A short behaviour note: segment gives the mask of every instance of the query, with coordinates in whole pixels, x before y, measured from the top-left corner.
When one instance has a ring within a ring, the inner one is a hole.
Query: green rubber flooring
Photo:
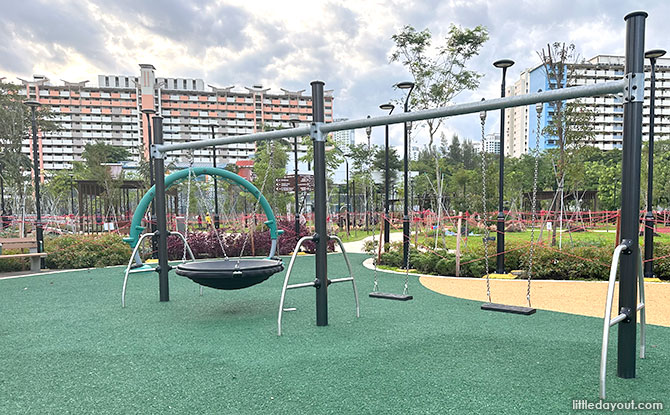
[[[159,303],[157,277],[152,273],[130,275],[126,309],[121,308],[122,267],[0,280],[0,414],[516,414],[550,414],[571,413],[573,399],[597,401],[602,319],[540,311],[531,317],[480,311],[480,303],[442,296],[423,288],[414,277],[410,282],[413,301],[401,302],[368,298],[374,272],[362,268],[363,255],[351,255],[361,299],[361,318],[356,320],[351,285],[346,283],[329,286],[329,327],[315,326],[315,295],[312,287],[287,292],[287,305],[298,309],[284,314],[283,337],[276,336],[277,309],[284,272],[262,284],[239,291],[206,290],[199,297],[197,285],[182,277],[170,274],[171,301]],[[648,358],[637,362],[637,379],[620,379],[615,376],[616,329],[612,330],[608,376],[608,398],[614,401],[661,401],[670,408],[670,329],[651,325],[648,329]],[[292,283],[310,281],[314,278],[314,257],[298,257]],[[404,277],[381,274],[381,290],[401,292]],[[340,255],[330,255],[329,278],[344,277],[346,268]]]

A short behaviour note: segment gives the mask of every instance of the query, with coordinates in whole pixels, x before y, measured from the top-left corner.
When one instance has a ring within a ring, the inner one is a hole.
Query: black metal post
[[[384,244],[390,243],[390,229],[389,206],[390,182],[389,157],[389,125],[385,124],[385,163],[384,186],[384,217],[383,222],[384,226],[383,239]],[[380,109],[389,110],[389,115],[391,115],[395,107],[389,103],[380,105]]]
[[[214,196],[215,202],[214,225],[217,230],[220,225],[219,207],[218,188],[218,182],[216,174],[213,179],[214,181]],[[215,168],[217,167],[216,150],[216,146],[212,146],[212,151],[213,167]],[[211,124],[212,135],[212,139],[215,139],[215,126]]]
[[[154,168],[153,157],[151,153],[151,149],[153,142],[151,124],[151,114],[155,114],[155,111],[152,109],[143,109],[142,112],[146,114],[147,122],[148,141],[149,151],[149,170],[150,186],[155,186],[154,172]],[[156,232],[156,214],[155,203],[151,203],[151,219],[150,228],[151,232]],[[151,257],[156,258],[158,247],[157,240],[155,236],[151,238],[152,246],[152,253]]]
[[[74,178],[72,174],[70,174],[70,190],[71,212],[74,216],[75,213],[74,206]]]
[[[161,302],[169,301],[169,292],[168,275],[170,268],[168,263],[167,242],[168,235],[166,215],[165,174],[164,155],[162,155],[154,161],[156,183],[155,188],[154,204],[156,212],[157,221],[158,245],[158,266],[155,271],[159,273],[159,296]],[[163,144],[163,118],[159,115],[153,117],[155,138],[154,144]]]
[[[350,210],[351,206],[350,203],[349,180],[349,168],[347,160],[345,156],[346,174],[346,221],[347,235],[350,235]]]
[[[369,230],[369,224],[370,206],[369,197],[372,197],[371,193],[368,197],[368,190],[371,184],[366,180],[364,188],[365,212],[365,231],[368,232]],[[371,153],[371,137],[372,127],[366,127],[367,143],[368,157]],[[369,114],[366,118],[372,118]],[[371,166],[367,166],[369,170]]]
[[[300,238],[300,225],[299,192],[299,176],[298,153],[298,138],[297,134],[294,138],[294,177],[295,181],[294,186],[295,206],[294,223],[295,231],[295,235],[296,243]],[[295,128],[297,125],[298,120],[291,120],[292,127]]]
[[[39,104],[39,101],[27,101],[26,103],[31,109],[31,118],[33,153],[34,185],[36,216],[35,229],[36,233],[37,251],[41,253],[44,252],[43,225],[42,226],[41,213],[40,178],[41,174],[40,169],[39,149],[36,116],[36,109]],[[44,267],[44,259],[42,257],[40,269]]]
[[[650,109],[649,116],[650,120],[649,124],[648,157],[647,198],[647,211],[645,217],[644,250],[644,278],[653,278],[653,241],[655,229],[655,222],[653,212],[653,169],[654,147],[655,106],[655,83],[656,79],[655,68],[657,58],[664,56],[666,52],[662,50],[652,50],[645,53],[645,57],[649,58],[651,67],[650,90]]]
[[[626,242],[629,247],[620,258],[619,313],[625,313],[630,317],[618,324],[618,346],[617,375],[622,378],[635,378],[637,299],[637,270],[639,250],[639,238],[638,234],[639,218],[642,115],[644,96],[644,37],[646,12],[634,12],[626,15],[626,44],[625,75],[629,80],[629,88],[624,93],[623,157],[622,164],[621,240]]]
[[[497,243],[497,252],[496,273],[501,274],[505,273],[504,261],[505,239],[505,218],[503,202],[504,184],[504,133],[505,109],[501,107],[500,114],[500,144],[499,167],[499,194],[497,222],[497,233],[496,237]],[[503,99],[505,96],[505,81],[507,68],[514,64],[513,60],[504,59],[494,62],[494,66],[502,69],[501,96]]]
[[[409,123],[404,123],[404,181],[403,226],[403,259],[402,268],[409,267],[409,254],[410,234],[409,211]],[[404,89],[409,89],[404,105],[404,111],[405,113],[409,112],[408,105],[410,96],[414,88],[414,83],[408,82],[398,83],[398,87]]]
[[[355,178],[352,178],[352,203],[353,221],[354,233],[356,230],[356,222],[357,224],[356,215],[357,210],[356,207],[356,191]]]
[[[326,137],[320,132],[319,127],[325,120],[324,109],[324,82],[320,81],[311,82],[312,92],[312,128],[311,135],[313,140],[314,158],[315,201],[314,205],[315,219],[315,233],[314,237],[316,244],[315,266],[316,270],[316,314],[317,326],[328,326],[328,297],[327,290],[328,286],[327,261],[327,250],[328,238],[326,222],[326,174],[325,143]]]

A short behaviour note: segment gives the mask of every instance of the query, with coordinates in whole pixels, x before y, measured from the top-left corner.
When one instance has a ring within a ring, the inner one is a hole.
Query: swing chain
[[[529,255],[529,263],[527,275],[527,297],[528,307],[531,307],[531,284],[533,267],[534,247],[534,229],[537,218],[536,210],[537,200],[538,171],[539,161],[539,142],[541,134],[540,124],[543,107],[542,103],[536,103],[537,125],[537,130],[535,148],[535,156],[533,188],[531,211],[531,233]]]
[[[188,163],[187,192],[187,196],[185,216],[185,225],[184,238],[187,242],[188,238],[188,229],[190,204],[191,186],[191,180],[192,172],[194,161],[193,150],[188,150],[186,155]],[[182,261],[186,260],[187,247],[185,242],[183,249]]]
[[[482,214],[484,226],[484,253],[486,277],[486,289],[488,301],[491,302],[491,298],[489,268],[489,255],[488,248],[489,236],[490,234],[486,218],[487,213],[486,202],[486,164],[485,133],[486,111],[480,111],[481,131],[481,153],[482,161],[481,165],[482,169]]]

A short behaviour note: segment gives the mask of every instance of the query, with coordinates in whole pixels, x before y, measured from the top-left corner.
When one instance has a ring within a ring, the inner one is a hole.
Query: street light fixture
[[[41,174],[40,169],[38,139],[37,134],[36,111],[37,107],[41,104],[36,100],[28,100],[23,103],[31,108],[31,117],[33,153],[34,185],[35,197],[36,219],[35,225],[36,233],[37,250],[39,253],[44,252],[43,241],[43,227],[41,219],[40,188],[40,178]],[[41,257],[41,269],[44,265],[44,259]]]
[[[500,143],[499,166],[499,197],[497,223],[497,260],[496,273],[501,274],[505,273],[504,265],[505,225],[505,219],[503,202],[504,170],[504,131],[505,109],[501,107],[500,114]],[[515,61],[508,59],[501,59],[492,64],[497,68],[502,69],[501,96],[503,99],[505,96],[505,81],[507,68],[513,66]]]
[[[294,138],[293,148],[294,146],[294,178],[295,182],[294,185],[295,207],[294,223],[295,229],[295,235],[296,243],[300,238],[300,226],[299,203],[299,182],[298,149],[298,138],[297,134]],[[292,128],[296,128],[300,122],[300,118],[292,118],[288,120],[292,127]]]
[[[656,65],[656,60],[666,54],[666,50],[657,49],[646,51],[645,57],[650,59],[651,70],[650,87],[650,110],[649,115],[650,119],[649,128],[648,168],[647,203],[647,211],[645,217],[644,250],[644,278],[653,278],[653,240],[655,228],[652,203],[653,187],[653,162],[654,140],[655,108],[655,87],[656,75],[655,71]]]
[[[384,184],[385,188],[384,209],[384,244],[390,243],[389,204],[390,181],[389,158],[389,125],[385,124],[385,176]],[[380,105],[380,109],[389,111],[390,116],[395,107],[392,103],[388,103]]]
[[[409,208],[409,176],[408,172],[409,166],[409,124],[406,122],[404,130],[404,198],[403,221],[403,267],[409,267],[409,245],[410,237]],[[415,86],[414,82],[401,82],[396,85],[399,89],[408,89],[404,106],[404,111],[405,113],[409,112],[408,104],[410,96]]]

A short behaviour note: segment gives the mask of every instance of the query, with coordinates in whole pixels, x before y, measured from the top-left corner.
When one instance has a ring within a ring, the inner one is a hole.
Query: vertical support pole
[[[158,266],[155,271],[159,273],[159,294],[161,302],[169,301],[169,294],[168,275],[170,268],[168,263],[167,244],[167,238],[168,234],[167,230],[166,211],[165,178],[164,154],[156,154],[154,165],[155,172],[154,176],[155,180],[155,192],[154,203],[156,215],[158,237],[157,242]],[[155,145],[163,144],[163,118],[159,115],[153,116],[154,128],[154,141]]]
[[[38,253],[44,252],[43,224],[41,218],[41,205],[40,182],[41,177],[39,151],[36,117],[36,108],[38,103],[33,104],[31,101],[30,105],[31,111],[32,136],[33,151],[34,185],[36,216],[35,228],[37,248]],[[44,268],[44,258],[40,258],[40,268]]]
[[[298,137],[297,134],[294,138],[294,179],[295,181],[294,186],[295,208],[294,221],[295,235],[295,239],[297,243],[300,238],[300,225],[299,192],[299,176],[298,153]],[[295,122],[293,127],[296,127]]]
[[[387,123],[385,126],[385,174],[384,187],[385,191],[384,202],[384,240],[383,238],[384,245],[390,243],[390,231],[389,208],[390,177],[389,158],[389,126]]]
[[[218,182],[217,177],[215,174],[213,178],[214,182],[214,194],[215,204],[214,221],[214,225],[215,229],[219,229],[220,225],[219,205],[218,190]],[[216,146],[212,146],[212,151],[213,167],[217,169]],[[215,127],[212,123],[211,127],[212,133],[212,139],[215,139]]]
[[[496,238],[497,244],[496,273],[501,274],[505,273],[504,261],[505,241],[505,224],[504,203],[504,199],[503,195],[504,191],[504,163],[505,157],[504,153],[505,149],[505,137],[504,133],[505,113],[505,108],[501,108],[500,113],[500,143],[499,176],[499,193],[497,223],[497,233]],[[505,98],[505,89],[506,67],[502,67],[501,97]]]
[[[457,277],[460,276],[460,270],[461,248],[461,238],[462,216],[462,211],[457,214],[459,215],[457,223],[457,227],[456,252],[456,256],[455,273]]]
[[[328,239],[326,221],[326,174],[325,145],[326,137],[321,133],[320,126],[325,121],[324,108],[324,82],[314,80],[311,84],[312,90],[312,118],[311,135],[313,142],[314,155],[315,199],[314,209],[315,217],[315,233],[314,238],[316,245],[315,265],[316,269],[316,314],[317,326],[328,326],[327,265],[327,249]]]
[[[626,250],[620,260],[620,268],[619,301],[620,313],[626,313],[630,317],[618,324],[618,346],[617,375],[622,378],[635,378],[636,345],[637,278],[639,247],[639,216],[641,152],[643,91],[635,91],[637,78],[643,77],[645,20],[648,14],[644,12],[634,12],[626,15],[626,46],[625,73],[630,82],[628,90],[624,92],[624,107],[622,183],[621,239],[630,241],[630,249]]]

